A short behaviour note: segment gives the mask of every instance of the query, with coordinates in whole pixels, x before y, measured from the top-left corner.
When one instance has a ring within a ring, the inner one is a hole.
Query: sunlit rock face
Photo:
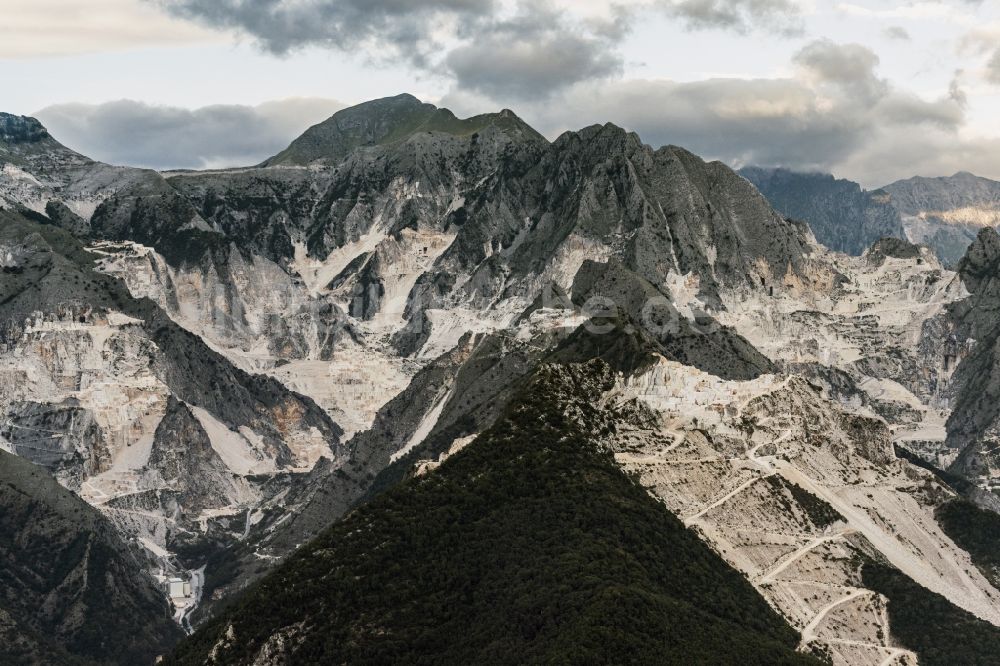
[[[180,549],[235,542],[247,531],[253,508],[283,491],[283,478],[310,470],[320,459],[339,460],[342,430],[313,400],[293,392],[274,379],[248,374],[206,345],[205,340],[181,328],[151,301],[134,299],[123,282],[97,271],[102,255],[89,253],[65,228],[1,211],[0,246],[4,325],[0,345],[0,444],[3,448],[36,463],[97,508],[127,537],[145,546],[163,569],[171,572],[186,562],[170,555]]]
[[[932,475],[895,458],[890,427],[865,408],[847,410],[820,387],[797,376],[768,375],[746,382],[727,381],[675,363],[662,361],[643,372],[626,378],[602,402],[619,405],[634,399],[654,410],[657,420],[620,425],[612,445],[618,462],[705,539],[736,568],[744,572],[760,591],[802,634],[802,649],[818,649],[836,664],[882,664],[886,659],[917,658],[894,645],[885,617],[885,597],[865,587],[857,568],[858,557],[883,557],[915,580],[989,622],[1000,622],[993,587],[971,562],[968,555],[944,534],[934,518],[934,509],[954,495]]]
[[[893,205],[902,215],[908,238],[912,241],[932,247],[946,265],[955,266],[982,228],[1000,226],[1000,183],[965,172],[960,172],[951,177],[931,178],[914,178],[897,182],[885,187]]]

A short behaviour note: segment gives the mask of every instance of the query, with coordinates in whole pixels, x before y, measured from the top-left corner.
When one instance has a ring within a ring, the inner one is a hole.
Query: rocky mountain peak
[[[871,263],[882,265],[887,257],[899,259],[918,259],[925,253],[924,249],[920,246],[903,239],[892,237],[884,237],[875,242],[865,255]]]
[[[633,150],[641,148],[643,144],[639,136],[634,132],[630,132],[612,123],[608,123],[591,125],[576,131],[569,131],[565,132],[557,138],[553,145],[556,150],[580,149],[586,145],[593,152],[599,153],[608,149],[621,150]]]
[[[957,269],[969,291],[977,294],[984,279],[994,276],[1000,268],[1000,235],[993,227],[986,227],[980,231],[975,240],[967,251],[965,256],[959,263]]]
[[[36,118],[0,112],[0,163],[11,163],[20,167],[40,166],[56,168],[89,164],[91,160],[60,144]]]
[[[356,149],[403,142],[417,134],[438,132],[450,135],[468,136],[492,127],[515,134],[524,140],[545,142],[544,138],[509,110],[461,119],[448,109],[422,102],[412,95],[404,94],[363,103],[339,111],[328,119],[308,129],[285,150],[264,162],[261,166],[302,166],[315,163],[338,164]]]
[[[962,170],[952,176],[940,177],[917,177],[899,181],[882,188],[890,197],[891,203],[900,213],[909,238],[913,241],[931,246],[945,265],[957,265],[981,228],[1000,224],[1000,183]]]
[[[45,127],[35,118],[26,116],[21,116],[0,112],[0,141],[11,144],[18,143],[34,143],[49,138],[49,134]]]
[[[798,172],[783,168],[767,168],[751,166],[741,169],[739,173],[757,187],[775,208],[787,216],[807,222],[820,243],[834,250],[860,256],[873,243],[884,237],[906,238],[900,214],[890,203],[888,195],[883,191],[867,192],[858,183],[817,172]]]
[[[903,213],[909,215],[938,215],[953,224],[966,223],[971,224],[976,221],[968,215],[961,217],[948,217],[942,214],[953,211],[974,208],[988,208],[994,211],[1000,204],[1000,182],[977,176],[968,172],[959,172],[949,177],[916,177],[887,185],[883,189],[891,194],[895,206]]]

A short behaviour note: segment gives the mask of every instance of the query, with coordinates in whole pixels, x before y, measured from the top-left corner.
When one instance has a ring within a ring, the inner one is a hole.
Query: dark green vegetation
[[[118,536],[113,526],[81,499],[58,484],[42,468],[0,450],[0,664],[150,664],[180,637],[180,630],[172,621],[166,602],[150,576],[144,572],[145,565]]]
[[[614,376],[604,363],[595,362],[579,366],[543,366],[494,426],[433,473],[408,480],[359,509],[300,550],[248,592],[246,596],[183,643],[167,664],[202,664],[214,648],[218,663],[247,664],[263,650],[294,663],[527,664],[815,664],[814,658],[794,652],[798,637],[766,604],[751,586],[615,465],[596,443],[613,423],[591,400]]]
[[[1000,654],[1000,629],[951,604],[946,598],[923,587],[895,568],[882,563],[870,561],[862,565],[862,577],[865,586],[888,597],[888,613],[891,633],[902,646],[917,653],[921,666],[994,666]]]
[[[996,586],[1000,586],[1000,515],[992,511],[982,509],[969,501],[958,499],[940,505],[934,514],[944,531],[956,544],[969,553],[973,561],[983,574]]]

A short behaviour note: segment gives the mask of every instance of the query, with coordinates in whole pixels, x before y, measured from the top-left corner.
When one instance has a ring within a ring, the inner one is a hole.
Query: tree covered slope
[[[820,663],[794,650],[799,638],[746,581],[621,470],[598,444],[615,422],[594,402],[614,376],[603,362],[582,365],[543,366],[493,427],[433,472],[410,479],[361,508],[305,546],[220,616],[207,623],[166,661],[170,664],[401,663],[468,664],[472,663],[799,664]]]
[[[73,493],[62,487],[42,468],[0,450],[0,664],[152,664],[157,655],[167,651],[182,633],[173,621],[164,598],[142,562],[102,515]]]

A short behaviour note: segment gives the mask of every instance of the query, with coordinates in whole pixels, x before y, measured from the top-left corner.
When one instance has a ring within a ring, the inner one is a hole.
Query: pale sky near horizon
[[[0,111],[38,116],[64,144],[101,160],[159,168],[246,165],[276,152],[307,127],[343,106],[405,91],[465,115],[509,107],[549,137],[593,123],[610,121],[636,131],[652,146],[673,143],[736,166],[753,163],[832,172],[872,187],[913,175],[947,175],[963,169],[1000,180],[1000,0],[851,0],[626,0],[616,3],[584,0],[127,0],[0,0]]]

